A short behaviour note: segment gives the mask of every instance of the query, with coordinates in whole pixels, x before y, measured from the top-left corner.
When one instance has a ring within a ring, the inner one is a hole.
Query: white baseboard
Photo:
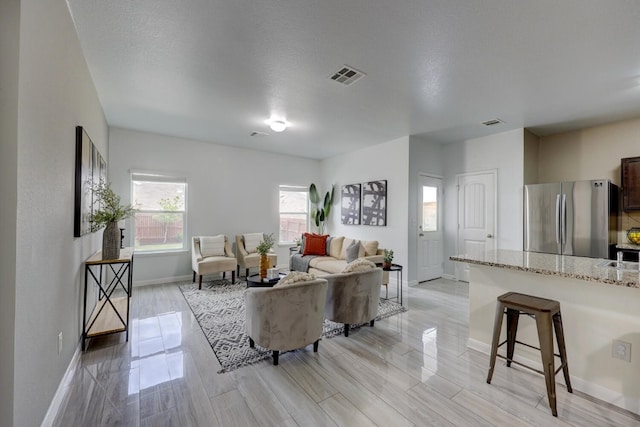
[[[585,380],[576,376],[570,375],[571,383],[573,389],[597,399],[636,414],[640,414],[640,400],[611,390]],[[474,350],[487,354],[491,354],[491,345],[469,338],[467,347]],[[525,364],[535,369],[542,370],[542,365],[540,361],[532,360],[520,357],[516,353],[513,360]],[[563,375],[558,374],[555,381],[566,386]]]
[[[133,284],[134,287],[146,286],[151,285],[169,283],[180,281],[192,280],[193,276],[191,275],[185,275],[183,276],[178,276],[161,278],[148,280],[144,280],[134,281]]]
[[[71,386],[71,382],[79,365],[81,350],[80,344],[78,344],[68,367],[59,385],[42,422],[40,427],[48,427],[52,426],[59,411],[64,397],[68,392],[68,390]]]
[[[450,274],[444,274],[443,273],[442,278],[450,280],[457,281],[457,279],[454,275]]]

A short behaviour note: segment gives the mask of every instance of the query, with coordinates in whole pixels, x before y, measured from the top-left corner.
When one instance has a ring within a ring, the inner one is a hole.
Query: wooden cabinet
[[[621,159],[621,168],[623,204],[623,211],[631,211],[640,210],[640,157],[634,157]]]

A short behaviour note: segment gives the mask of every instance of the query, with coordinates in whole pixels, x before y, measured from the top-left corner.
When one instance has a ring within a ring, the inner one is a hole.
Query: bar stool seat
[[[512,292],[498,296],[494,326],[489,369],[487,381],[490,385],[495,365],[496,357],[506,359],[508,368],[514,363],[544,375],[549,403],[553,416],[557,416],[555,382],[555,375],[562,369],[568,392],[572,393],[567,361],[560,307],[560,303],[558,301]],[[535,318],[540,346],[540,348],[516,340],[518,322],[520,314],[526,314]],[[514,351],[516,343],[541,351],[543,372],[513,360]],[[499,345],[502,322],[504,313],[507,317],[507,338]],[[498,354],[498,348],[507,343],[507,357]],[[553,335],[554,328],[558,347],[559,354],[554,354]],[[554,356],[560,357],[561,365],[555,370]]]

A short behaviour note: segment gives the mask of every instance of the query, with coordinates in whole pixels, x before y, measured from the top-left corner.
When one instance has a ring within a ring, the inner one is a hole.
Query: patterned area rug
[[[203,283],[202,290],[198,290],[197,284],[189,283],[179,285],[180,290],[188,303],[209,342],[222,368],[219,373],[228,372],[236,369],[271,357],[271,351],[258,346],[253,349],[249,347],[248,337],[245,332],[245,313],[243,292],[246,288],[246,283],[242,281],[232,284],[230,280],[220,279]],[[399,304],[388,300],[381,299],[376,320],[379,320],[408,310]],[[337,323],[324,319],[323,338],[330,338],[342,333],[344,328],[342,324]],[[352,325],[353,330],[363,325]]]

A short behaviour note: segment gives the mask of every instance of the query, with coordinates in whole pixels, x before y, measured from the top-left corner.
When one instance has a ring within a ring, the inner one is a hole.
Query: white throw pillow
[[[225,242],[225,236],[221,234],[216,236],[200,236],[200,251],[203,257],[220,256],[225,256],[225,250],[224,252]]]
[[[243,235],[244,240],[245,250],[249,253],[256,253],[258,244],[264,239],[263,233],[249,233]]]
[[[330,242],[329,254],[328,255],[337,259],[340,259],[341,252],[344,239],[344,236],[341,236],[337,237],[333,237]]]
[[[377,255],[378,248],[380,243],[376,240],[370,241],[364,241],[364,240],[360,242],[363,246],[365,250],[365,256],[372,256]]]
[[[375,263],[363,258],[359,258],[352,262],[347,265],[342,271],[342,273],[358,272],[367,271],[377,267],[376,266]]]
[[[315,275],[311,273],[292,271],[285,276],[281,279],[279,281],[275,286],[282,286],[291,285],[300,282],[315,280]]]

